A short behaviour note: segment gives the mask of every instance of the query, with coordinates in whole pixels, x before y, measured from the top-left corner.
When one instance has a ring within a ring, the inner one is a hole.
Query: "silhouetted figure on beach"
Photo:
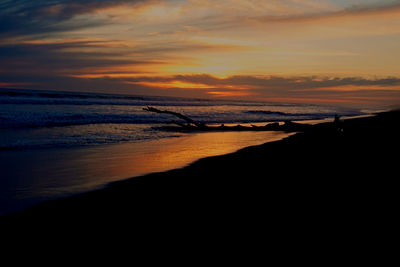
[[[340,116],[337,114],[335,114],[334,117],[334,121],[335,125],[337,122],[338,124],[340,120]]]
[[[334,126],[337,132],[338,131],[339,133],[343,133],[342,121],[340,120],[340,116],[337,114],[335,114],[334,117]]]

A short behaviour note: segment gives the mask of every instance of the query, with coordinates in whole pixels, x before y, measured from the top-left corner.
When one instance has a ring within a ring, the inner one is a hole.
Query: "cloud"
[[[135,72],[134,66],[165,64],[161,61],[139,59],[129,56],[130,50],[125,48],[124,44],[117,41],[110,40],[86,39],[81,40],[77,39],[69,40],[47,41],[29,41],[18,44],[0,45],[0,60],[2,63],[0,66],[0,73],[4,76],[29,76],[33,74],[49,76],[50,75],[68,75],[95,72],[96,69],[107,69],[112,70],[113,67],[117,67],[130,66],[130,74]]]
[[[148,44],[134,45],[127,41],[119,40],[109,40],[87,37],[89,38],[82,38],[31,40],[23,41],[16,44],[8,44],[0,45],[0,73],[11,75],[23,74],[24,72],[30,74],[34,73],[38,74],[42,73],[64,75],[89,78],[92,77],[129,76],[142,73],[154,72],[156,66],[165,65],[175,65],[174,59],[182,62],[187,63],[193,59],[189,57],[184,57],[168,56],[169,53],[186,53],[203,51],[214,52],[237,51],[245,48],[238,45],[208,44],[204,42],[191,41],[177,42],[160,42],[154,45]]]
[[[50,72],[26,73],[8,75],[0,72],[0,79],[4,86],[18,83],[19,87],[43,89],[90,91],[113,93],[140,94],[147,95],[164,95],[188,97],[225,98],[245,99],[249,100],[306,103],[354,105],[364,106],[396,104],[400,102],[400,78],[393,77],[379,78],[347,77],[291,76],[262,76],[238,75],[221,78],[206,74],[155,76],[151,74],[136,73],[126,77],[118,75],[103,75],[83,78],[54,74]],[[88,61],[88,67],[93,62]],[[71,67],[76,63],[71,62]],[[97,66],[100,62],[95,62]]]
[[[175,41],[162,41],[155,43],[142,45],[132,48],[132,52],[135,53],[154,54],[175,52],[173,53],[191,52],[191,53],[200,51],[213,52],[224,52],[246,50],[248,47],[244,45],[234,44],[230,44],[218,43],[214,44],[203,41],[187,40],[182,40],[178,41],[174,40]]]
[[[30,84],[35,88],[71,90],[76,89],[127,93],[217,97],[241,97],[295,101],[373,101],[375,96],[377,101],[399,101],[399,78],[364,78],[355,76],[372,74],[397,75],[397,38],[400,8],[400,1],[365,1],[368,5],[349,6],[363,1],[293,0],[250,1],[232,0],[215,1],[209,0],[129,0],[0,0],[0,81],[3,86],[26,86]],[[328,76],[295,76],[296,73],[338,73]],[[321,50],[327,51],[336,57],[327,58]],[[280,73],[274,76],[255,76],[259,74]],[[243,74],[222,77],[232,74]]]
[[[127,4],[134,5],[147,1],[145,0],[135,0],[131,1],[125,0],[37,0],[33,1],[21,0],[0,0],[0,33],[3,37],[10,37],[24,35],[44,34],[49,33],[79,29],[97,26],[107,23],[105,21],[82,18],[78,20],[72,20],[75,16],[92,12],[97,10]]]
[[[274,101],[332,103],[360,103],[397,103],[400,99],[400,78],[390,77],[373,79],[358,77],[335,77],[301,76],[286,77],[280,76],[260,76],[238,75],[221,78],[206,74],[197,74],[195,75],[153,76],[145,76],[126,79],[119,79],[118,82],[126,83],[135,86],[147,87],[151,90],[161,90],[172,89],[176,91],[180,91],[180,95],[185,95],[185,91],[193,95],[196,90],[198,96],[235,97],[258,99]]]
[[[379,5],[380,4],[368,5],[360,5],[354,6],[347,8],[329,11],[323,12],[308,13],[302,14],[292,15],[283,15],[273,16],[269,15],[250,18],[250,20],[267,23],[274,22],[312,22],[318,20],[324,20],[340,18],[347,17],[358,17],[372,15],[384,15],[390,13],[398,13],[400,10],[400,4],[398,1],[394,3]]]
[[[2,14],[12,14],[22,18],[49,18],[68,19],[74,16],[81,14],[89,13],[99,9],[101,9],[128,4],[134,5],[140,3],[147,2],[150,0],[37,0],[33,1],[21,0],[2,0],[0,3],[0,7],[2,11]]]
[[[262,76],[240,75],[235,75],[224,78],[217,77],[207,74],[195,74],[191,75],[156,76],[152,77],[138,77],[129,81],[163,82],[177,81],[215,86],[226,86],[230,85],[245,86],[243,87],[250,86],[257,88],[273,89],[275,88],[279,90],[285,88],[288,90],[299,90],[307,88],[325,88],[350,85],[361,86],[371,85],[382,86],[400,86],[400,78],[390,77],[388,78],[370,79],[359,77],[346,77],[342,78],[338,77],[302,76],[285,77],[281,76]]]
[[[399,1],[381,4],[352,6],[347,8],[336,8],[328,1],[305,0],[301,1],[248,1],[234,1],[230,0],[220,1],[168,1],[146,0],[37,0],[33,1],[21,0],[0,0],[0,33],[3,37],[55,33],[105,25],[115,22],[110,14],[103,17],[89,16],[80,16],[78,15],[92,14],[98,11],[121,6],[127,6],[140,10],[146,10],[146,6],[155,7],[154,3],[161,3],[157,6],[165,7],[170,6],[170,12],[165,12],[161,15],[171,19],[177,16],[188,26],[192,26],[191,22],[195,21],[195,27],[208,29],[214,27],[218,29],[222,27],[237,27],[250,21],[263,22],[288,22],[311,21],[319,19],[338,18],[338,17],[393,12],[400,9]],[[150,12],[149,20],[157,20],[160,14],[154,14]],[[134,19],[138,14],[130,12],[128,17]],[[171,15],[172,10],[177,12]]]

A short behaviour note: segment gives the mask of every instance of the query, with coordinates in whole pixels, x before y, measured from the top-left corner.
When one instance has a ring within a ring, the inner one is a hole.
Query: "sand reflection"
[[[74,149],[58,149],[23,151],[13,151],[1,152],[7,154],[0,154],[2,161],[2,169],[7,179],[12,182],[8,184],[8,190],[20,199],[34,197],[48,197],[59,196],[98,188],[110,182],[153,172],[160,172],[185,166],[201,158],[205,157],[230,153],[247,146],[260,144],[270,141],[279,140],[289,134],[279,132],[226,132],[222,133],[208,133],[190,134],[177,138],[168,138],[143,142],[131,143]]]

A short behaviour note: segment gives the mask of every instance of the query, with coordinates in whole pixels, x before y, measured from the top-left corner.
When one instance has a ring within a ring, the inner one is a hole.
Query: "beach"
[[[231,132],[183,133],[178,137],[162,138],[150,140],[112,144],[75,147],[65,147],[0,151],[0,168],[2,172],[2,179],[0,183],[0,215],[18,211],[48,200],[65,197],[102,188],[112,182],[156,172],[161,172],[184,167],[201,158],[226,154],[234,152],[244,147],[262,144],[271,141],[279,140],[293,133],[289,133],[273,131],[253,132]]]
[[[300,125],[293,124],[280,128],[284,121],[299,122],[303,125],[332,121],[335,114],[346,118],[350,116],[367,116],[373,112],[369,109],[351,107],[253,101],[131,95],[33,90],[0,89],[0,168],[1,172],[0,187],[0,216],[25,209],[33,205],[49,200],[66,197],[102,188],[113,182],[157,172],[162,172],[182,168],[202,158],[232,153],[243,148],[279,140],[293,134],[301,129],[289,129]],[[185,117],[208,126],[204,129],[193,129],[184,126]],[[148,111],[167,111],[162,113]]]
[[[221,220],[234,223],[241,221],[251,222],[258,225],[267,221],[284,219],[284,223],[291,223],[287,219],[298,220],[311,215],[323,220],[340,220],[363,214],[384,214],[393,207],[394,195],[393,188],[397,167],[397,155],[400,147],[399,136],[400,111],[384,112],[374,116],[318,124],[308,131],[290,136],[282,140],[245,148],[233,153],[200,159],[186,167],[137,177],[113,183],[102,189],[40,204],[21,212],[2,217],[6,219],[28,218],[61,220],[74,219],[132,219],[133,224],[150,226],[160,222],[171,225],[175,223],[196,224],[217,222]]]

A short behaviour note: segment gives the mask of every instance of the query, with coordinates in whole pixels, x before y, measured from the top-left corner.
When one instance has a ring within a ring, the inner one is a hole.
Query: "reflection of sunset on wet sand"
[[[160,172],[185,166],[201,158],[234,152],[239,149],[252,145],[258,145],[268,141],[278,140],[289,135],[277,132],[261,132],[257,133],[247,132],[227,132],[223,133],[205,133],[152,141],[121,144],[79,149],[55,150],[50,151],[44,150],[22,152],[18,151],[12,151],[0,152],[2,172],[11,180],[19,181],[20,185],[16,184],[14,188],[7,189],[17,193],[17,198],[21,200],[38,197],[46,198],[84,191],[103,186],[110,182],[154,172]],[[32,166],[27,169],[20,169],[21,166]]]

